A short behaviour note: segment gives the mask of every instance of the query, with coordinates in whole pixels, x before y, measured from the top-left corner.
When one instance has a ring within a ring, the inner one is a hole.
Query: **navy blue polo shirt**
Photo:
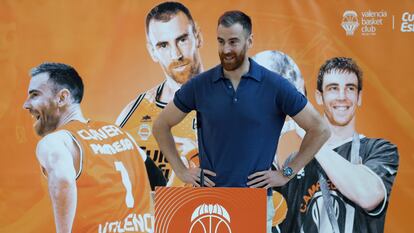
[[[264,68],[251,59],[248,73],[242,76],[236,92],[230,81],[223,74],[223,67],[219,65],[192,78],[177,91],[174,98],[174,104],[182,111],[187,113],[193,110],[197,111],[198,140],[200,156],[200,163],[201,167],[215,172],[217,176],[211,178],[217,187],[247,187],[248,176],[258,171],[270,169],[277,147],[279,137],[286,115],[294,116],[304,108],[307,103],[306,97],[296,90],[294,86],[281,76]],[[272,195],[270,188],[268,194]]]

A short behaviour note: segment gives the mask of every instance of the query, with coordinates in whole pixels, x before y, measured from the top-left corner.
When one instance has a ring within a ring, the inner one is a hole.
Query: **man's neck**
[[[160,96],[160,101],[166,103],[168,103],[173,100],[174,96],[176,91],[181,88],[182,84],[181,84],[177,82],[171,77],[165,74],[166,76],[166,81],[164,87]],[[197,70],[196,74],[194,74],[194,76],[199,74],[203,72],[203,66],[201,63],[199,67]],[[187,80],[189,80],[193,77],[191,77]],[[200,58],[197,60],[201,60]]]
[[[58,128],[64,125],[65,125],[71,121],[75,120],[86,123],[87,121],[87,119],[85,119],[80,108],[80,105],[78,104],[71,104],[65,112],[60,119],[58,126]]]
[[[332,123],[327,119],[325,115],[324,117],[328,124],[330,128],[332,134],[331,136],[330,143],[335,144],[345,140],[353,136],[353,135],[356,131],[355,130],[355,117],[346,125],[342,126],[330,124]]]
[[[181,88],[182,85],[174,80],[174,79],[168,76],[167,75],[165,84],[162,90],[161,96],[160,97],[160,101],[166,103],[170,102],[173,98],[176,91]]]
[[[237,87],[240,81],[242,76],[247,73],[248,73],[250,66],[250,62],[247,56],[246,55],[245,59],[240,67],[234,70],[230,71],[228,71],[223,68],[223,72],[224,76],[232,82],[234,88],[237,89]]]

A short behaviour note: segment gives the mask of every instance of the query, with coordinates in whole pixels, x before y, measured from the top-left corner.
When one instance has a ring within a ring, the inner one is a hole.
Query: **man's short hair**
[[[49,77],[48,82],[53,82],[54,86],[54,91],[56,92],[64,88],[68,89],[70,92],[74,102],[76,103],[80,103],[83,97],[84,87],[82,79],[74,68],[68,65],[61,63],[57,63],[45,62],[36,67],[32,69],[30,73],[32,77],[39,74],[44,73],[48,73]]]
[[[237,11],[228,11],[223,14],[218,20],[218,25],[216,26],[222,25],[225,27],[230,27],[236,23],[240,23],[247,34],[248,35],[250,35],[252,31],[252,27],[251,18],[243,12],[235,10]]]
[[[186,15],[192,26],[194,31],[195,31],[195,26],[194,21],[190,12],[187,7],[186,7],[182,4],[178,2],[163,2],[150,10],[146,17],[146,31],[148,35],[149,29],[149,25],[151,20],[156,20],[164,22],[168,22],[170,20],[180,12],[182,12]]]
[[[358,91],[359,93],[362,89],[363,85],[363,78],[362,80],[363,73],[362,71],[357,64],[352,58],[342,57],[335,57],[328,60],[320,67],[317,79],[317,90],[321,92],[322,92],[323,79],[324,75],[333,71],[336,71],[344,73],[353,73],[357,76],[358,84]]]

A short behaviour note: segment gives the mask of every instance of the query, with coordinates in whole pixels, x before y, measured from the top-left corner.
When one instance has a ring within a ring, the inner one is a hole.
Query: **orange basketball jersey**
[[[120,127],[130,133],[140,146],[161,170],[168,181],[167,186],[176,186],[174,187],[184,186],[184,183],[176,177],[170,165],[160,150],[152,132],[153,123],[167,103],[162,102],[159,100],[164,86],[164,83],[138,96],[130,110],[120,124]],[[194,166],[198,165],[198,149],[196,133],[196,114],[194,110],[186,116],[184,120],[171,129],[177,148],[182,160],[186,166]]]
[[[80,167],[77,177],[77,208],[72,232],[97,232],[101,233],[118,232],[152,232],[153,218],[150,213],[150,187],[143,158],[146,156],[139,153],[137,145],[131,137],[116,126],[108,123],[91,121],[85,124],[78,121],[72,121],[58,130],[67,130],[80,148]]]

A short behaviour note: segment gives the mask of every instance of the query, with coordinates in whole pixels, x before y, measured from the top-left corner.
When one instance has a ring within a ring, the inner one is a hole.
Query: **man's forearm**
[[[52,202],[57,233],[71,233],[76,210],[77,194],[76,181],[52,172],[48,177],[48,181],[49,191]]]
[[[317,153],[316,158],[330,179],[339,191],[349,199],[357,204],[365,210],[372,210],[384,199],[385,195],[381,180],[377,177],[365,167],[359,164],[353,164],[348,161],[331,149],[325,146]]]
[[[184,164],[181,160],[177,150],[173,136],[171,132],[171,127],[166,124],[165,122],[157,121],[154,124],[153,129],[153,133],[156,140],[162,152],[166,157],[169,163],[175,172],[178,174],[186,170],[187,169]]]
[[[322,146],[328,139],[330,135],[330,130],[323,124],[312,128],[307,131],[302,141],[299,151],[292,161],[288,164],[296,173],[312,160],[316,154]]]
[[[330,132],[322,122],[320,125],[311,127],[307,132],[303,140],[299,151],[292,159],[288,159],[287,166],[291,167],[295,173],[296,173],[314,158],[315,154],[330,136]],[[283,175],[281,171],[276,171],[266,170],[264,171],[260,171],[249,175],[248,179],[251,180],[246,184],[250,187],[254,188],[265,187],[263,188],[278,187],[284,185],[290,180]]]

